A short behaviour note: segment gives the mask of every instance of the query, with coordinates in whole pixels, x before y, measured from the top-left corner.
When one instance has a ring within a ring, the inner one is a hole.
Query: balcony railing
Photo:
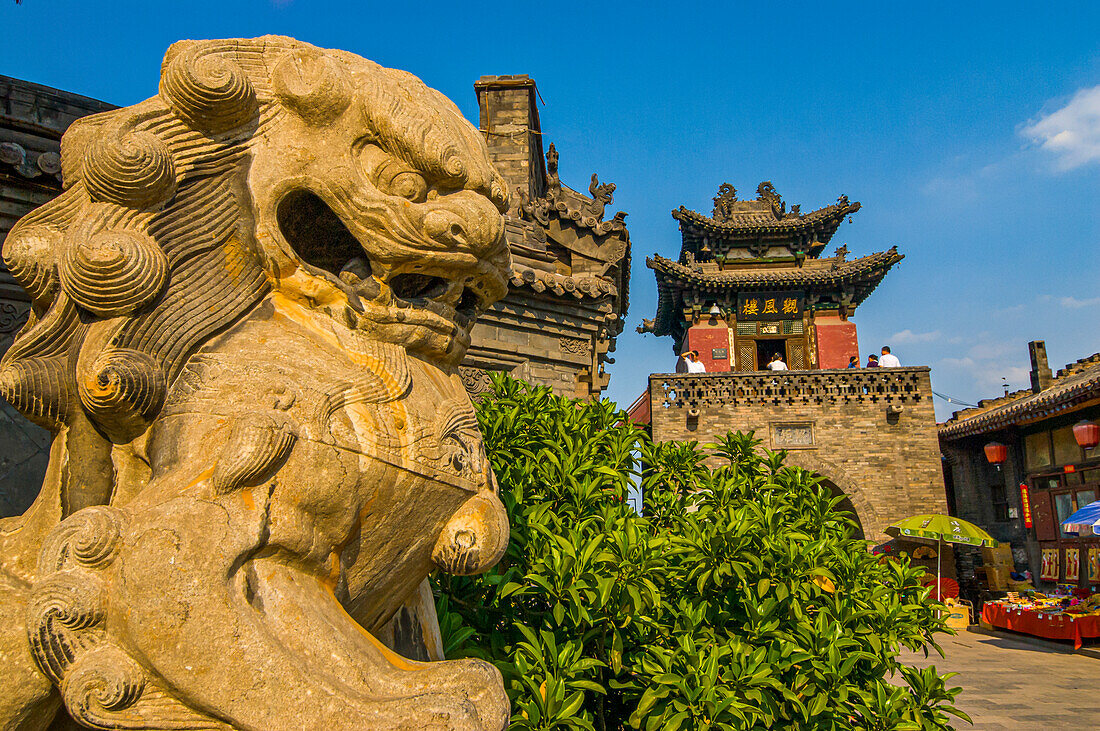
[[[863,404],[912,404],[931,397],[928,367],[900,367],[894,368],[760,372],[731,372],[692,374],[654,374],[650,376],[650,391],[653,408],[701,408],[725,406]]]

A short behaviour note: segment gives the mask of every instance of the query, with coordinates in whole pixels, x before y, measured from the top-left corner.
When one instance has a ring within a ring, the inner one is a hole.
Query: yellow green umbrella
[[[960,518],[939,514],[925,514],[904,519],[893,524],[885,529],[885,533],[893,537],[917,540],[935,541],[937,545],[937,600],[940,600],[941,544],[943,542],[982,547],[996,547],[997,541],[984,530]]]

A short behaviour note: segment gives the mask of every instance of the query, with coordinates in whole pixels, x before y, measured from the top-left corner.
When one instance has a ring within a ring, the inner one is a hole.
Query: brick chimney
[[[1030,354],[1031,366],[1030,378],[1033,393],[1038,393],[1049,387],[1053,379],[1052,372],[1048,364],[1047,354],[1044,341],[1033,341],[1028,344]]]
[[[537,92],[534,79],[524,75],[482,76],[474,85],[480,109],[480,130],[486,140],[492,161],[507,183],[509,194],[513,197],[512,210],[518,205],[517,188],[521,189],[531,198],[541,197],[545,191],[545,162],[540,120],[536,103]]]

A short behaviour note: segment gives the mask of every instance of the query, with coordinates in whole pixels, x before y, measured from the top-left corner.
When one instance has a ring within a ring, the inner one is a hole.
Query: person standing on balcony
[[[889,346],[883,346],[881,350],[881,356],[879,359],[879,365],[882,367],[900,367],[901,365],[900,360],[892,354]]]
[[[782,357],[779,353],[776,353],[768,364],[768,369],[774,371],[781,371],[788,370],[788,368]]]
[[[874,354],[870,354],[867,361],[866,368],[875,368],[880,367],[878,356]]]
[[[860,367],[859,360],[858,356],[854,355],[850,357],[849,362],[846,368],[851,369],[857,369]]]
[[[681,358],[686,366],[686,372],[691,373],[702,373],[706,372],[705,366],[699,359],[699,352],[694,350],[689,350],[682,354]],[[677,372],[679,372],[679,366]]]

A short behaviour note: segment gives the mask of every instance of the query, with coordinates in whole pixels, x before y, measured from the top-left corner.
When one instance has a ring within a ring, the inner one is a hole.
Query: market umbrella
[[[1067,532],[1080,532],[1082,528],[1088,527],[1094,529],[1100,526],[1100,501],[1095,501],[1081,508],[1072,514],[1061,523],[1065,528]]]
[[[980,528],[966,521],[956,517],[938,514],[924,514],[904,519],[893,524],[885,529],[885,533],[896,538],[901,537],[909,539],[933,541],[937,542],[937,601],[940,600],[941,555],[943,542],[967,545],[978,547],[986,546],[995,548],[997,541]]]

